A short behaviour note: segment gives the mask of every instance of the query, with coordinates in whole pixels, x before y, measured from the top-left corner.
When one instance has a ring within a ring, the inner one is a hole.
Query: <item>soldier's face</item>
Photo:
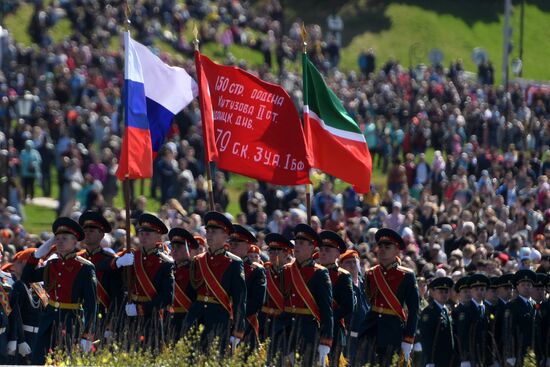
[[[314,247],[312,243],[312,242],[302,239],[296,239],[295,242],[295,246],[294,250],[295,254],[295,257],[298,262],[302,262],[306,260],[311,258],[313,251]]]
[[[273,265],[277,267],[281,267],[287,263],[288,255],[287,251],[280,249],[274,248],[270,248],[268,253],[269,257],[269,260]]]
[[[533,287],[531,290],[531,296],[536,302],[540,302],[544,300],[545,290],[545,288],[543,287]]]
[[[180,262],[189,259],[189,252],[186,245],[184,244],[178,244],[176,245],[172,244],[172,249],[171,254],[174,259],[176,262]]]
[[[510,300],[512,297],[513,288],[510,286],[506,286],[504,287],[500,287],[497,289],[497,293],[498,297],[506,301]]]
[[[339,250],[332,247],[322,246],[319,250],[319,262],[323,265],[327,265],[334,264],[336,260],[340,254]]]
[[[470,289],[471,297],[479,303],[479,302],[485,298],[486,292],[486,287],[484,286],[477,286]]]
[[[358,275],[359,268],[358,263],[358,259],[356,258],[350,258],[352,259],[347,259],[341,262],[340,265],[343,268],[348,271],[355,277]]]
[[[247,255],[250,260],[250,261],[255,262],[260,262],[261,260],[261,258],[259,254],[255,253],[249,253]]]
[[[470,289],[464,288],[460,290],[459,294],[459,298],[460,302],[465,303],[469,302],[471,298],[471,296]]]
[[[399,254],[399,249],[394,243],[388,242],[378,242],[376,248],[376,254],[378,259],[381,264],[388,264],[394,261]]]
[[[84,228],[85,238],[85,244],[95,246],[99,245],[104,236],[104,235],[103,231],[99,230],[98,228],[92,227],[86,227]]]
[[[449,299],[450,293],[448,289],[433,289],[429,292],[432,296],[438,303],[443,304],[447,303]]]
[[[138,236],[140,243],[140,245],[145,249],[150,249],[156,246],[156,245],[161,239],[161,234],[157,233],[158,232],[146,231],[140,231],[138,232]]]
[[[247,242],[243,241],[234,241],[234,240],[230,242],[230,246],[231,252],[239,257],[244,258],[247,254],[248,248],[249,246]]]
[[[530,294],[533,287],[531,282],[529,281],[522,281],[517,284],[516,289],[519,295],[526,298],[530,297]]]
[[[206,228],[206,238],[208,246],[214,248],[212,249],[217,249],[224,245],[224,244],[227,239],[227,235],[225,231],[223,229],[215,227],[210,227]]]
[[[64,234],[57,234],[55,237],[55,243],[57,248],[57,252],[63,256],[67,255],[75,249],[77,242],[77,240],[75,236],[71,234],[67,234],[63,233]]]

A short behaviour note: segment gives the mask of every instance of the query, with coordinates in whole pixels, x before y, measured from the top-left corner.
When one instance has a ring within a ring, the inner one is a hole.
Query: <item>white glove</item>
[[[13,340],[15,341],[9,341],[7,345],[7,354],[11,356],[14,356],[17,348],[17,341]]]
[[[80,346],[85,353],[87,353],[91,351],[92,349],[92,345],[93,345],[92,341],[90,341],[86,339],[81,339],[80,342]]]
[[[326,358],[328,355],[330,351],[330,347],[325,345],[320,344],[318,347],[319,359],[319,365],[321,366],[325,366],[326,364]]]
[[[30,354],[31,354],[31,347],[25,342],[18,344],[18,353],[22,356],[24,357]]]
[[[55,236],[53,236],[41,245],[38,248],[34,253],[34,257],[38,259],[39,259],[47,255],[50,251],[55,239]]]
[[[435,367],[435,364],[431,363],[428,364],[427,363],[425,367]]]
[[[112,339],[113,335],[113,333],[109,330],[105,330],[104,334],[104,338],[106,339],[110,339],[108,340]]]
[[[233,336],[230,337],[230,342],[232,350],[235,351],[237,347],[237,346],[240,342],[240,338]]]
[[[404,358],[405,360],[409,360],[411,351],[412,351],[413,345],[414,344],[403,342],[401,344],[401,351],[403,352]]]
[[[118,268],[128,266],[130,266],[134,264],[134,254],[132,253],[126,253],[120,257],[116,260],[116,265]]]
[[[471,367],[471,363],[468,361],[464,362],[461,362],[460,367]]]
[[[507,358],[506,360],[506,364],[510,366],[515,366],[516,362],[516,358]]]
[[[126,304],[125,309],[127,316],[137,316],[137,309],[135,304],[131,303],[132,304]]]
[[[414,344],[413,351],[416,352],[422,352],[422,346],[420,342],[418,342]]]

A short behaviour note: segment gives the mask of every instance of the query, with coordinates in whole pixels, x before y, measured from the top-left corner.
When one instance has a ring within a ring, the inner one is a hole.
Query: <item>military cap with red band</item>
[[[313,228],[306,224],[301,223],[297,225],[296,226],[293,231],[294,236],[294,240],[299,239],[307,240],[313,243],[316,247],[320,245],[322,241],[320,237],[317,233]]]
[[[385,242],[388,243],[392,243],[394,244],[402,250],[405,250],[405,244],[402,238],[398,233],[393,230],[389,228],[380,228],[375,234],[375,239],[377,243],[381,243]]]
[[[232,234],[234,231],[233,226],[230,220],[223,214],[219,212],[212,211],[205,214],[204,219],[206,229],[207,228],[220,228],[224,230],[228,234]]]
[[[66,217],[61,217],[56,219],[52,225],[52,230],[55,235],[62,234],[71,234],[75,236],[78,241],[82,241],[85,237],[84,232],[80,224],[70,218]]]
[[[233,224],[233,228],[234,232],[230,235],[229,242],[246,242],[250,244],[256,243],[257,241],[256,237],[248,230],[244,227],[238,224]]]
[[[265,238],[265,242],[268,246],[270,249],[274,249],[291,250],[294,248],[294,244],[289,240],[280,234],[276,233],[268,233]]]
[[[259,254],[261,253],[261,251],[259,247],[255,245],[250,245],[247,252],[248,254],[252,253]]]
[[[138,232],[142,231],[155,232],[162,234],[168,233],[168,229],[164,223],[156,216],[152,214],[146,213],[142,213],[138,218]]]
[[[85,211],[79,218],[79,224],[84,228],[90,227],[99,229],[105,233],[109,233],[112,229],[110,224],[100,213],[92,211]]]
[[[178,228],[173,228],[169,231],[168,236],[170,241],[173,245],[180,244],[185,244],[191,248],[195,249],[199,247],[199,245],[197,241],[191,233],[186,230],[182,228],[176,227]]]
[[[322,241],[319,247],[330,247],[338,249],[341,254],[345,252],[347,248],[345,241],[335,232],[328,230],[324,230],[319,235]]]
[[[342,262],[349,259],[359,259],[359,255],[357,251],[353,250],[349,249],[351,250],[346,250],[344,253],[340,255],[339,260],[341,262]]]

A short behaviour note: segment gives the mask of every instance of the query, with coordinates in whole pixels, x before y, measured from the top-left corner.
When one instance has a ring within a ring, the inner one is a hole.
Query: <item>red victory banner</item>
[[[214,131],[218,157],[217,164],[219,168],[278,185],[296,185],[310,183],[309,177],[310,161],[307,150],[303,131],[299,115],[290,97],[282,87],[266,82],[239,68],[219,65],[200,54],[200,64],[208,82],[214,119]]]

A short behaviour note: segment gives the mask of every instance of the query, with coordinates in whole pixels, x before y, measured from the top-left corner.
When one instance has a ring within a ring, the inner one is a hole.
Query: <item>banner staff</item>
[[[209,211],[215,211],[215,206],[213,190],[213,184],[210,164],[207,144],[206,141],[206,136],[203,136],[204,144],[204,164],[206,172],[207,178],[208,191],[209,205]],[[201,81],[200,80],[201,76],[201,61],[197,59],[197,55],[200,55],[199,50],[198,28],[195,23],[193,31],[194,37],[193,43],[195,52],[195,63],[197,75],[197,80]],[[201,118],[203,126],[205,125],[204,118],[204,107],[200,106],[201,112]],[[205,92],[201,90],[201,84],[199,81],[198,85],[199,91],[199,95]],[[199,103],[202,105],[201,99],[199,97]]]
[[[307,224],[311,226],[312,208],[312,199],[311,195],[313,190],[312,184],[306,184],[306,197],[307,219]],[[303,84],[303,99],[304,109],[305,109],[308,104],[307,85],[305,81],[307,77],[305,74],[306,67],[304,62],[303,64],[303,71],[302,69],[304,83]],[[307,56],[307,32],[304,23],[302,23],[301,32],[303,50],[303,54]],[[303,111],[304,125],[305,123],[306,115],[304,110]]]
[[[131,201],[129,175],[127,171],[123,183],[123,189],[125,202],[126,224],[126,249],[128,252],[131,248],[131,235],[130,231],[131,227],[130,216],[130,199]],[[125,18],[125,29],[128,34],[130,31],[130,27],[131,23],[130,18],[130,8],[127,1],[125,4],[124,10]],[[129,144],[126,144],[126,151],[125,153],[128,157],[129,151]]]

